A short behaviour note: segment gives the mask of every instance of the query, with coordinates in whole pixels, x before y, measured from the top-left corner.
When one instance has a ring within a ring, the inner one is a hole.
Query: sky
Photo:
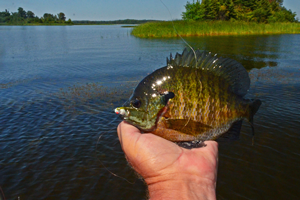
[[[181,19],[181,15],[185,10],[184,6],[187,2],[187,0],[117,0],[66,0],[0,0],[0,11],[4,11],[6,9],[11,12],[17,12],[18,7],[22,7],[26,11],[30,10],[35,13],[35,16],[42,17],[44,13],[57,14],[61,12],[65,13],[67,19],[70,18],[73,20],[99,20],[97,21],[106,20],[131,19],[142,19],[165,20]],[[300,0],[284,0],[283,4],[287,9],[291,9],[292,11],[297,13],[297,16],[300,20]],[[164,5],[164,3],[169,8],[167,9]],[[191,2],[194,0],[189,0]],[[169,13],[170,10],[171,16]]]

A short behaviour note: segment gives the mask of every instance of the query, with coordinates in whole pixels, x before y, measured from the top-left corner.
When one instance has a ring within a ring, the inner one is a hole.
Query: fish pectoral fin
[[[193,141],[197,139],[195,136],[186,134],[176,130],[165,128],[167,127],[157,127],[152,133],[156,135],[166,139],[174,142]]]
[[[202,123],[200,122],[195,121],[191,119],[168,119],[164,121],[166,128],[167,128],[181,132],[188,135],[192,135],[192,136],[196,137],[201,134],[207,132],[213,128],[213,127],[210,126]]]

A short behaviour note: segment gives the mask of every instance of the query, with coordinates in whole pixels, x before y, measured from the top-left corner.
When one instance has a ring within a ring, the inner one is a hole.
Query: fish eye
[[[132,106],[136,108],[139,108],[141,105],[141,101],[137,99],[136,99],[132,101],[131,102]]]

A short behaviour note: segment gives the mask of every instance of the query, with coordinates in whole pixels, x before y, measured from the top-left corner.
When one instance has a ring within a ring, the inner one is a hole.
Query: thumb
[[[119,139],[123,150],[127,156],[133,156],[135,145],[136,147],[136,143],[141,135],[141,134],[140,130],[133,126],[123,121],[118,125],[118,126],[117,130]]]

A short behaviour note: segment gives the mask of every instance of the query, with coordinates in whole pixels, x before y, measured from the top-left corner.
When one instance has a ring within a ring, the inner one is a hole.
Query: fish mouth
[[[143,112],[145,114],[142,110],[134,109],[136,108],[126,107],[118,107],[114,109],[114,112],[119,115],[121,119],[142,131],[150,132],[154,130],[155,125],[151,125],[151,127],[149,127],[147,123],[145,125],[144,120],[138,120],[140,119],[136,116],[134,114],[141,114],[142,116]],[[139,113],[134,113],[137,112]],[[133,113],[133,116],[130,115],[132,115]]]
[[[120,116],[122,120],[123,119],[128,115],[128,112],[125,111],[127,110],[123,107],[117,107],[119,108],[115,108],[114,112]]]

